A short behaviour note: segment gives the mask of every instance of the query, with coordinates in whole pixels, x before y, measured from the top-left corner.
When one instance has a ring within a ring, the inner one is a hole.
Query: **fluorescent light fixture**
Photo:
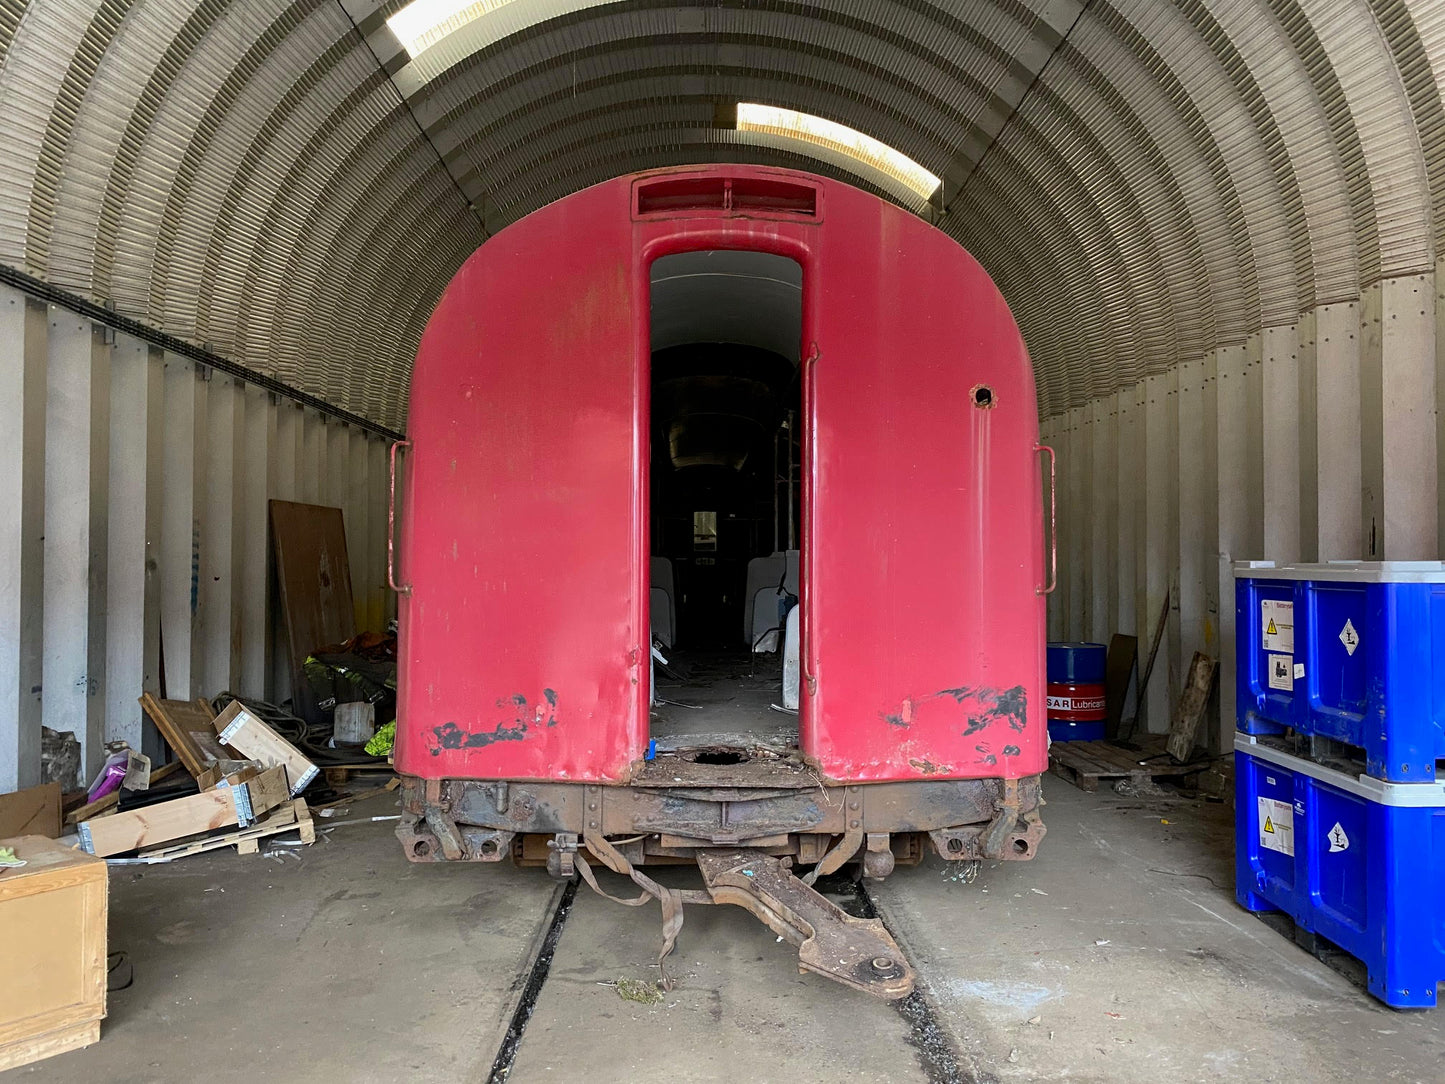
[[[926,200],[932,197],[941,186],[941,178],[897,150],[857,130],[823,118],[789,109],[761,104],[740,102],[737,106],[737,130],[770,134],[826,148],[866,164],[896,180]]]
[[[415,0],[387,19],[387,26],[399,40],[413,59],[439,41],[477,19],[507,4],[511,0]]]

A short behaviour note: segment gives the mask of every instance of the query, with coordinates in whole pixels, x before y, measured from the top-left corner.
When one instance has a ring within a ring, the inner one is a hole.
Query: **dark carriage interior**
[[[653,644],[668,662],[656,662],[651,732],[661,751],[684,746],[789,747],[796,743],[796,715],[782,712],[783,627],[787,611],[797,600],[797,552],[800,529],[799,354],[802,321],[801,266],[788,258],[758,252],[698,251],[660,258],[652,267],[651,486],[650,503]]]

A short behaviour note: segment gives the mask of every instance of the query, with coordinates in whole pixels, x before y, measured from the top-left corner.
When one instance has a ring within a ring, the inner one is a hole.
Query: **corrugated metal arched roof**
[[[411,355],[434,300],[455,269],[488,233],[554,198],[621,172],[674,163],[739,160],[799,166],[875,186],[837,166],[717,125],[718,107],[744,99],[782,105],[843,123],[890,144],[944,178],[937,220],[988,266],[1018,315],[1036,362],[1044,413],[1054,413],[1329,302],[1353,298],[1378,278],[1434,269],[1445,188],[1445,123],[1438,86],[1445,55],[1445,5],[1433,0],[938,0],[758,0],[745,4],[511,0],[411,60],[385,23],[401,0],[0,0],[0,260],[377,420],[400,425]]]

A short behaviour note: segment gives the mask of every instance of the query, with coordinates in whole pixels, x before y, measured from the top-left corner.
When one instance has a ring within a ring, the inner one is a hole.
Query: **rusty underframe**
[[[944,861],[976,863],[984,859],[1032,859],[1044,834],[1039,777],[844,784],[826,782],[794,758],[729,760],[729,752],[692,751],[648,761],[626,786],[529,781],[431,780],[403,777],[399,838],[410,861],[498,862],[509,856],[519,865],[545,866],[553,876],[569,879],[578,873],[603,896],[591,867],[594,861],[635,882],[643,894],[620,902],[635,906],[656,899],[662,904],[664,943],[659,961],[669,953],[682,924],[682,904],[730,903],[744,907],[799,949],[800,966],[884,999],[902,997],[913,989],[913,971],[879,920],[850,917],[811,888],[815,879],[860,860],[864,876],[881,880],[899,864],[916,864],[930,844]],[[703,875],[704,890],[666,888],[641,871],[645,866],[695,863]]]

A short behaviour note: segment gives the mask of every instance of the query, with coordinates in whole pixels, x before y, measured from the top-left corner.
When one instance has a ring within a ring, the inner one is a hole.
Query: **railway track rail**
[[[525,1042],[528,1028],[551,977],[554,959],[579,901],[578,890],[586,887],[578,878],[560,886],[551,899],[540,936],[526,964],[513,980],[514,1004],[509,1022],[485,1079],[488,1084],[503,1084],[512,1080],[512,1071]],[[905,1042],[923,1078],[930,1084],[979,1084],[984,1079],[970,1064],[942,1022],[921,983],[906,996],[889,1002],[906,1025]],[[815,888],[851,918],[864,922],[880,921],[886,927],[891,925],[864,882],[845,872],[820,878]],[[842,1010],[849,999],[861,996],[858,992],[840,989],[835,992]]]

